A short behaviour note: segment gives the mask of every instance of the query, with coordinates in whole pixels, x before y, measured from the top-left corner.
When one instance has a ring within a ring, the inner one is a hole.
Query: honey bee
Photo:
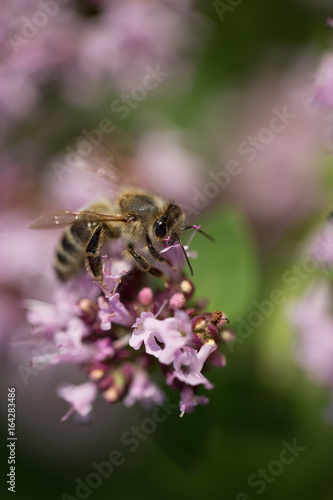
[[[137,251],[135,247],[138,243],[143,242],[151,256],[155,260],[166,264],[172,268],[172,264],[160,254],[155,245],[166,239],[172,244],[177,241],[181,247],[192,276],[193,271],[179,232],[195,226],[185,225],[185,214],[181,206],[170,201],[166,201],[157,195],[144,189],[130,187],[121,189],[115,200],[103,199],[98,200],[78,211],[57,211],[41,216],[28,226],[33,229],[54,229],[66,227],[57,249],[54,264],[55,273],[62,282],[73,278],[81,272],[84,266],[94,281],[103,283],[103,274],[101,254],[102,247],[107,240],[120,238],[126,243],[125,254],[134,260],[138,268],[156,277],[166,279],[164,273],[149,263],[147,259]],[[203,230],[197,230],[212,240]],[[99,170],[99,174],[105,174],[105,170]]]

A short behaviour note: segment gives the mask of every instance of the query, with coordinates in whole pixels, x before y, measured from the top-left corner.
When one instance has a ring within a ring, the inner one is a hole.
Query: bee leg
[[[146,238],[148,249],[153,258],[161,262],[163,262],[165,263],[174,270],[176,271],[177,270],[170,262],[170,261],[163,257],[155,248],[149,236],[147,235],[146,234]]]
[[[87,244],[85,249],[86,257],[86,266],[89,273],[93,279],[102,283],[103,283],[103,271],[102,260],[100,255],[100,251],[103,244],[108,236],[110,237],[110,231],[107,225],[103,223],[99,223],[94,230]]]
[[[153,276],[156,277],[163,278],[166,283],[168,282],[168,278],[165,276],[163,272],[156,268],[151,266],[149,262],[141,255],[135,250],[133,245],[129,244],[127,248],[128,251],[131,256],[135,261],[140,270],[147,272]]]

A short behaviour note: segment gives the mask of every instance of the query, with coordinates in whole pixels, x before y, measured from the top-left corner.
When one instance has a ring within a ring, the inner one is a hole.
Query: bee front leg
[[[140,270],[147,272],[153,276],[161,278],[163,278],[167,284],[168,280],[166,276],[165,276],[163,272],[156,268],[151,266],[149,262],[141,255],[135,250],[133,245],[129,244],[127,248],[128,251],[131,256],[135,261]]]
[[[168,265],[175,271],[177,270],[170,262],[170,261],[163,257],[155,248],[149,236],[147,234],[146,236],[147,246],[150,253],[154,259],[164,263]]]
[[[100,254],[101,247],[104,243],[106,238],[111,236],[110,231],[107,225],[103,223],[99,223],[94,230],[89,240],[85,249],[86,257],[86,267],[89,273],[93,279],[102,283],[103,283],[103,271],[102,260]]]

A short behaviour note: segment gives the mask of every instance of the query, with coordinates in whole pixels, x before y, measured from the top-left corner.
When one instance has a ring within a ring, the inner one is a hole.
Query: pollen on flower
[[[194,288],[193,285],[190,280],[186,279],[184,279],[180,284],[180,290],[187,296],[192,294]]]
[[[71,406],[64,419],[76,412],[84,416],[90,412],[93,401],[98,393],[111,405],[121,400],[127,408],[137,403],[147,408],[162,404],[165,398],[163,388],[155,383],[156,365],[160,365],[160,371],[165,377],[164,383],[180,394],[180,414],[192,412],[197,405],[206,405],[209,399],[196,393],[200,386],[211,391],[215,385],[201,372],[211,365],[221,368],[225,365],[225,358],[218,348],[233,340],[233,332],[223,329],[226,319],[218,310],[212,313],[205,311],[206,301],[195,299],[193,283],[186,277],[180,266],[180,261],[185,265],[183,251],[180,245],[172,245],[168,258],[172,266],[177,266],[180,270],[170,279],[168,287],[159,285],[158,279],[152,288],[152,279],[147,273],[136,271],[134,275],[123,273],[113,273],[113,265],[104,266],[104,287],[97,286],[88,276],[83,280],[74,281],[68,285],[60,285],[55,294],[54,303],[49,305],[34,301],[27,301],[29,310],[27,316],[36,339],[46,344],[50,342],[61,347],[47,358],[50,364],[71,363],[79,366],[86,375],[88,381],[80,386],[71,386],[58,392]],[[116,268],[125,269],[124,265]]]
[[[193,321],[192,326],[195,331],[199,331],[203,330],[206,326],[207,325],[207,321],[205,317],[201,316],[202,317],[199,317]]]

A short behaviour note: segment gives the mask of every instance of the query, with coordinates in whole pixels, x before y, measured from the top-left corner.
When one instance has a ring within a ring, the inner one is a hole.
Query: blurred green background
[[[206,231],[216,237],[216,244],[211,244],[197,234],[192,245],[199,257],[194,261],[196,294],[209,299],[211,310],[222,309],[235,329],[240,328],[239,317],[246,321],[255,308],[254,301],[263,302],[275,288],[281,290],[285,299],[248,337],[225,349],[227,365],[223,370],[213,369],[207,376],[216,385],[209,395],[210,404],[180,419],[177,409],[150,434],[146,434],[135,452],[120,442],[121,436],[152,415],[137,408],[124,411],[101,403],[97,405],[94,422],[87,427],[71,421],[60,423],[58,418],[65,412],[65,403],[57,401],[54,405],[56,383],[49,374],[43,392],[33,392],[34,381],[19,389],[17,397],[17,499],[96,498],[177,499],[206,497],[216,499],[300,499],[327,500],[332,499],[333,425],[323,417],[330,400],[327,391],[313,382],[296,364],[293,354],[295,334],[288,320],[288,303],[304,291],[315,275],[310,275],[294,293],[281,280],[282,273],[301,261],[301,248],[320,225],[329,209],[329,204],[303,216],[285,230],[277,231],[275,238],[265,239],[266,226],[258,227],[234,198],[215,202],[199,219]],[[228,137],[234,118],[232,101],[207,112],[211,98],[217,95],[217,100],[232,89],[242,95],[263,67],[271,66],[278,75],[292,68],[295,55],[309,49],[316,56],[329,47],[332,35],[325,23],[329,6],[320,8],[314,2],[297,0],[266,2],[262,0],[245,0],[220,19],[213,2],[196,2],[195,8],[205,22],[204,32],[200,26],[192,32],[196,42],[202,45],[196,60],[193,81],[185,93],[168,91],[150,94],[124,121],[116,122],[118,135],[125,144],[131,142],[142,126],[149,122],[152,113],[198,137],[197,148],[210,162],[217,159],[211,148],[220,135]],[[23,139],[34,144],[42,143],[36,159],[42,165],[48,157],[73,141],[83,128],[92,129],[105,115],[105,106],[118,96],[114,88],[99,105],[74,108],[63,102],[59,90],[51,85],[44,92],[44,103],[32,120],[22,121],[8,137],[9,145]],[[97,488],[76,497],[76,477],[84,481],[94,470],[92,463],[105,461],[116,448],[126,460]],[[278,459],[286,441],[291,444],[295,439],[305,450],[279,473],[272,475],[261,493],[247,482],[260,469],[279,470],[271,464]],[[332,192],[331,157],[320,159],[322,183],[329,198]],[[23,408],[36,405],[38,411],[27,421]],[[60,444],[53,453],[52,439],[44,439],[55,431]],[[7,471],[6,454],[1,450],[1,471]],[[177,396],[170,393],[171,402],[177,403]],[[4,361],[10,374],[11,361]]]

